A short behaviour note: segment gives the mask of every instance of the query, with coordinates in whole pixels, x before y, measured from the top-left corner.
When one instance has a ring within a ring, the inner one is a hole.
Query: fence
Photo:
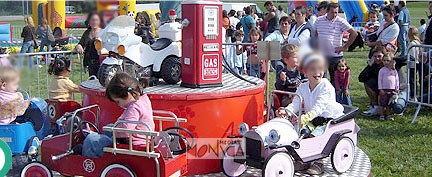
[[[432,45],[414,45],[409,47],[409,54],[407,57],[408,64],[407,79],[407,90],[408,88],[407,97],[408,103],[416,104],[417,108],[412,120],[411,123],[414,123],[417,117],[420,112],[422,106],[432,107],[432,95],[431,91],[432,71],[431,67],[432,51]]]
[[[0,63],[4,63],[4,61],[20,68],[21,74],[21,80],[20,89],[25,90],[33,97],[38,97],[42,98],[47,99],[49,94],[50,78],[51,78],[48,73],[49,63],[53,60],[58,56],[63,56],[71,61],[71,70],[70,79],[75,83],[79,85],[83,80],[84,69],[82,63],[81,59],[79,55],[73,51],[56,51],[52,52],[27,53],[11,54],[6,54],[0,55]],[[73,98],[79,100],[81,100],[74,95]]]

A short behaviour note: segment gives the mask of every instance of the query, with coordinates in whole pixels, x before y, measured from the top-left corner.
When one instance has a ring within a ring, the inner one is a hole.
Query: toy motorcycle
[[[166,23],[159,28],[159,38],[153,45],[148,45],[141,42],[142,38],[134,34],[135,23],[133,18],[126,16],[119,16],[112,20],[105,29],[104,29],[99,33],[98,38],[95,42],[95,46],[98,51],[105,49],[109,51],[109,57],[103,60],[97,76],[101,85],[105,86],[115,74],[118,71],[123,71],[128,73],[133,76],[140,77],[150,77],[161,78],[167,83],[174,84],[180,81],[181,71],[181,62],[180,64],[181,53],[180,42],[178,42],[181,38],[181,24],[176,22]]]

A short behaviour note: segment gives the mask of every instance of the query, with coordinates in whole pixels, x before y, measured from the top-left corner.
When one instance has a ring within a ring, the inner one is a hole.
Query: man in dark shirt
[[[267,30],[265,36],[264,34],[265,38],[267,35],[272,33],[278,28],[279,24],[277,13],[276,14],[277,8],[273,5],[272,1],[266,1],[264,5],[267,10],[268,10],[268,14],[264,17],[263,21],[266,22],[268,22],[267,26]]]

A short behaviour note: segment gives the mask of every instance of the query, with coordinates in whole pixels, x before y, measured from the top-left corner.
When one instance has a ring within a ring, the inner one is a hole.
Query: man
[[[406,56],[408,52],[407,49],[407,43],[408,45],[407,38],[408,32],[411,19],[410,13],[407,7],[406,6],[405,1],[400,1],[398,5],[399,10],[400,8],[398,19],[399,28],[400,28],[398,39],[398,43],[400,48],[400,56]]]
[[[428,45],[432,45],[432,18],[430,18],[429,21],[428,25],[425,32],[425,36],[424,39],[423,44]],[[429,3],[429,10],[432,15],[432,3]]]
[[[291,21],[290,17],[286,16],[283,16],[279,21],[279,30],[277,30],[272,33],[265,38],[265,41],[276,41],[280,42],[281,46],[282,46],[287,43]],[[276,70],[276,73],[278,73],[278,71],[284,67],[284,64],[280,61],[279,61],[271,60],[272,70]]]
[[[252,7],[248,6],[245,9],[246,16],[243,17],[240,21],[241,24],[244,32],[244,36],[243,43],[247,43],[245,42],[249,41],[249,33],[250,29],[254,28],[256,25],[255,21],[253,17],[254,15],[254,11]]]
[[[267,15],[265,16],[263,20],[264,22],[268,22],[267,27],[267,31],[265,35],[263,36],[267,36],[272,33],[277,29],[279,24],[278,23],[278,17],[276,12],[277,10],[275,6],[273,5],[272,1],[266,1],[264,5],[265,7],[268,11]]]
[[[315,35],[319,50],[326,56],[329,66],[328,71],[329,69],[331,83],[334,84],[334,66],[343,56],[343,51],[347,49],[354,41],[357,36],[357,32],[353,28],[346,20],[338,16],[339,7],[339,3],[330,3],[327,8],[327,14],[323,16],[317,18],[314,27],[315,31]],[[350,33],[349,39],[344,46],[342,42],[343,34],[346,31]]]
[[[311,34],[311,29],[310,31],[309,26],[306,21],[307,10],[306,7],[302,6],[297,6],[295,9],[295,23],[291,26],[288,38],[288,40],[287,40],[289,44],[293,44],[299,46],[304,45],[308,45],[309,43],[310,38]]]
[[[310,26],[311,32],[311,41],[312,47],[315,47],[316,42],[315,41],[315,32],[314,25],[316,21],[317,17],[319,17],[325,15],[327,11],[327,7],[329,3],[328,1],[322,1],[318,4],[317,11],[318,11],[317,14],[315,14],[311,15],[309,19],[308,24]]]

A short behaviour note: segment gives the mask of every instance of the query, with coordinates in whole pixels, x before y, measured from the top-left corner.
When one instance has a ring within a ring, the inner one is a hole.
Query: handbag
[[[358,77],[359,82],[365,83],[366,82],[370,79],[369,73],[371,72],[371,66],[367,65],[361,72]]]
[[[55,39],[53,34],[49,26],[47,29],[47,35],[48,41],[53,42],[55,42]]]
[[[33,37],[34,47],[33,45],[34,49],[38,49],[39,48],[39,44],[36,38],[35,37],[33,30],[30,28],[29,30],[31,31],[32,39]]]

